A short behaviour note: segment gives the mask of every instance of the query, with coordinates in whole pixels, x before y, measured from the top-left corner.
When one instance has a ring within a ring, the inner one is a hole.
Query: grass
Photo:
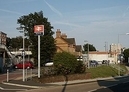
[[[111,77],[118,76],[118,70],[110,66],[105,66],[107,65],[103,66],[100,66],[95,68],[91,68],[87,70],[87,71],[91,73],[91,78],[97,78],[106,77],[113,76]],[[127,70],[124,65],[120,65],[122,66],[120,67],[126,71],[121,71],[121,75],[124,75],[125,74]]]
[[[66,76],[68,81],[75,80],[80,80],[87,79],[98,78],[111,77],[111,76],[113,77],[118,76],[118,71],[117,69],[110,66],[103,65],[101,66],[100,66],[92,68],[86,70],[86,73],[78,74],[73,74],[65,76],[61,75],[53,75],[45,76],[45,70],[43,69],[41,69],[43,74],[42,75],[42,76],[39,80],[37,77],[33,78],[35,81],[42,83],[43,83],[58,82],[66,80]],[[126,70],[125,71],[121,71],[121,75],[124,75],[127,71],[126,67],[124,66],[126,65],[121,65],[122,70]],[[50,67],[49,66],[47,70],[51,71],[52,68]],[[119,67],[118,65],[117,67]]]

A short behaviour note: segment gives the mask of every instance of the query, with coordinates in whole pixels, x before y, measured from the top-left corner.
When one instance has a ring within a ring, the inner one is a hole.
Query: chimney
[[[56,37],[61,37],[61,33],[60,29],[57,29],[56,33]]]
[[[67,37],[67,36],[64,32],[61,36],[62,38],[66,39]]]

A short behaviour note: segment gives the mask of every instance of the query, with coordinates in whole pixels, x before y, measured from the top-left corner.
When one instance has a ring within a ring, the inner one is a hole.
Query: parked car
[[[83,59],[80,55],[77,59],[77,61],[83,61]]]
[[[44,66],[53,66],[54,64],[52,60],[48,61],[47,61]]]
[[[89,62],[91,67],[92,66],[97,66],[98,64],[99,63],[95,60],[91,60]]]
[[[108,60],[104,60],[103,59],[102,64],[109,64],[111,62]]]
[[[32,62],[30,61],[25,61],[24,64],[24,68],[27,69],[34,68],[34,66]],[[15,66],[16,69],[23,69],[23,62],[21,62],[17,64]]]

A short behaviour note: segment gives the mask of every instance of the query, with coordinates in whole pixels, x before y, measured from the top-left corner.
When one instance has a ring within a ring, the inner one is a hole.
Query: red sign
[[[38,33],[37,34],[39,33],[43,33],[44,31],[44,25],[35,25],[34,28],[34,33]]]

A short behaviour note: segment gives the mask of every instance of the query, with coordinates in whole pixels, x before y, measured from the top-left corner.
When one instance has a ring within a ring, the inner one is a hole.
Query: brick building
[[[76,43],[75,38],[68,38],[66,34],[61,34],[61,33],[60,29],[57,29],[56,34],[55,40],[57,49],[57,52],[61,52],[65,51],[77,56],[83,55],[82,54],[82,49],[81,45],[76,45]]]
[[[2,44],[6,45],[6,42],[7,34],[3,32],[0,32],[0,44]]]

